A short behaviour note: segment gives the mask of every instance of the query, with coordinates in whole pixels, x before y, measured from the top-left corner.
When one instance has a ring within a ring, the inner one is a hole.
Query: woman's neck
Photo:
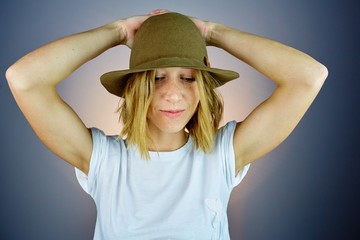
[[[153,151],[166,152],[174,151],[180,148],[185,145],[188,140],[189,134],[184,130],[176,133],[162,133],[154,134],[150,133],[151,138],[148,142],[148,147],[149,151]]]

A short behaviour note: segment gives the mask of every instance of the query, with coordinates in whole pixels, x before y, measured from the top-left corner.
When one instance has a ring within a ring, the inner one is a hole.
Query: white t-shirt
[[[126,149],[126,140],[115,141],[116,136],[107,136],[100,130],[92,127],[93,149],[88,176],[76,168],[76,175],[81,186],[94,199],[97,210],[97,216],[94,239],[114,240],[123,239],[150,240],[181,239],[192,240],[229,239],[227,212],[227,206],[232,189],[239,184],[248,171],[249,165],[245,166],[235,178],[235,162],[233,146],[233,136],[236,123],[234,120],[218,130],[213,151],[209,155],[194,149],[191,139],[180,149],[170,152],[149,152],[151,160],[147,161],[140,158],[139,153],[132,148]]]

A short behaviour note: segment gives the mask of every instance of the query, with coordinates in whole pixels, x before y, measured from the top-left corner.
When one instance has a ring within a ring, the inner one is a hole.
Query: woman
[[[226,210],[231,191],[244,177],[251,163],[276,147],[291,133],[316,96],[327,76],[327,69],[308,55],[274,41],[227,27],[221,24],[203,21],[163,10],[156,10],[145,16],[138,16],[120,20],[89,31],[69,36],[46,45],[25,56],[8,69],[6,76],[16,101],[36,133],[46,146],[63,159],[74,166],[80,183],[95,201],[98,213],[94,239],[229,239]],[[130,69],[106,73],[101,78],[102,83],[109,92],[125,99],[120,112],[124,127],[120,135],[126,139],[108,136],[96,128],[88,129],[74,112],[57,94],[55,86],[83,64],[107,50],[123,43],[131,48]],[[248,64],[275,82],[278,86],[272,95],[260,105],[241,123],[230,122],[218,130],[223,105],[213,89],[239,76],[236,72],[212,68],[207,57],[205,44],[219,47]]]

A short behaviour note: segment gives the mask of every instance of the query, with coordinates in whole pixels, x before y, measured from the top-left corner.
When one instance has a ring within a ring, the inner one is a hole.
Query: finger
[[[156,9],[158,10],[154,10],[149,13],[151,15],[156,15],[166,13],[172,12],[171,11],[164,9]]]

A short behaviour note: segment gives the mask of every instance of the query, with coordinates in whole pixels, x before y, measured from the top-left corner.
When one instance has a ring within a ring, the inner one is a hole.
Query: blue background
[[[92,239],[96,216],[95,206],[91,198],[82,191],[75,178],[73,167],[56,157],[39,141],[14,101],[4,75],[7,68],[25,54],[49,42],[64,36],[93,28],[118,19],[145,13],[158,8],[168,9],[203,19],[222,23],[235,28],[267,37],[291,46],[307,53],[329,68],[329,76],[321,91],[301,122],[284,143],[267,155],[254,163],[244,181],[234,190],[230,200],[228,212],[232,239],[252,240],[267,239],[360,239],[360,197],[359,106],[360,32],[359,1],[276,0],[200,1],[155,1],[135,0],[126,2],[111,0],[100,1],[90,0],[68,1],[14,0],[1,3],[0,14],[0,73],[0,165],[0,239]],[[75,72],[58,86],[59,93],[74,109],[88,126],[99,127],[109,134],[117,134],[120,128],[115,111],[119,100],[107,93],[101,86],[98,79],[101,74],[107,71],[128,68],[129,49],[122,46],[113,49],[88,63]],[[225,104],[224,121],[236,120],[241,121],[252,109],[269,96],[275,87],[273,83],[249,67],[219,49],[209,48],[209,58],[212,66],[227,68],[240,72],[241,77],[221,88]]]

